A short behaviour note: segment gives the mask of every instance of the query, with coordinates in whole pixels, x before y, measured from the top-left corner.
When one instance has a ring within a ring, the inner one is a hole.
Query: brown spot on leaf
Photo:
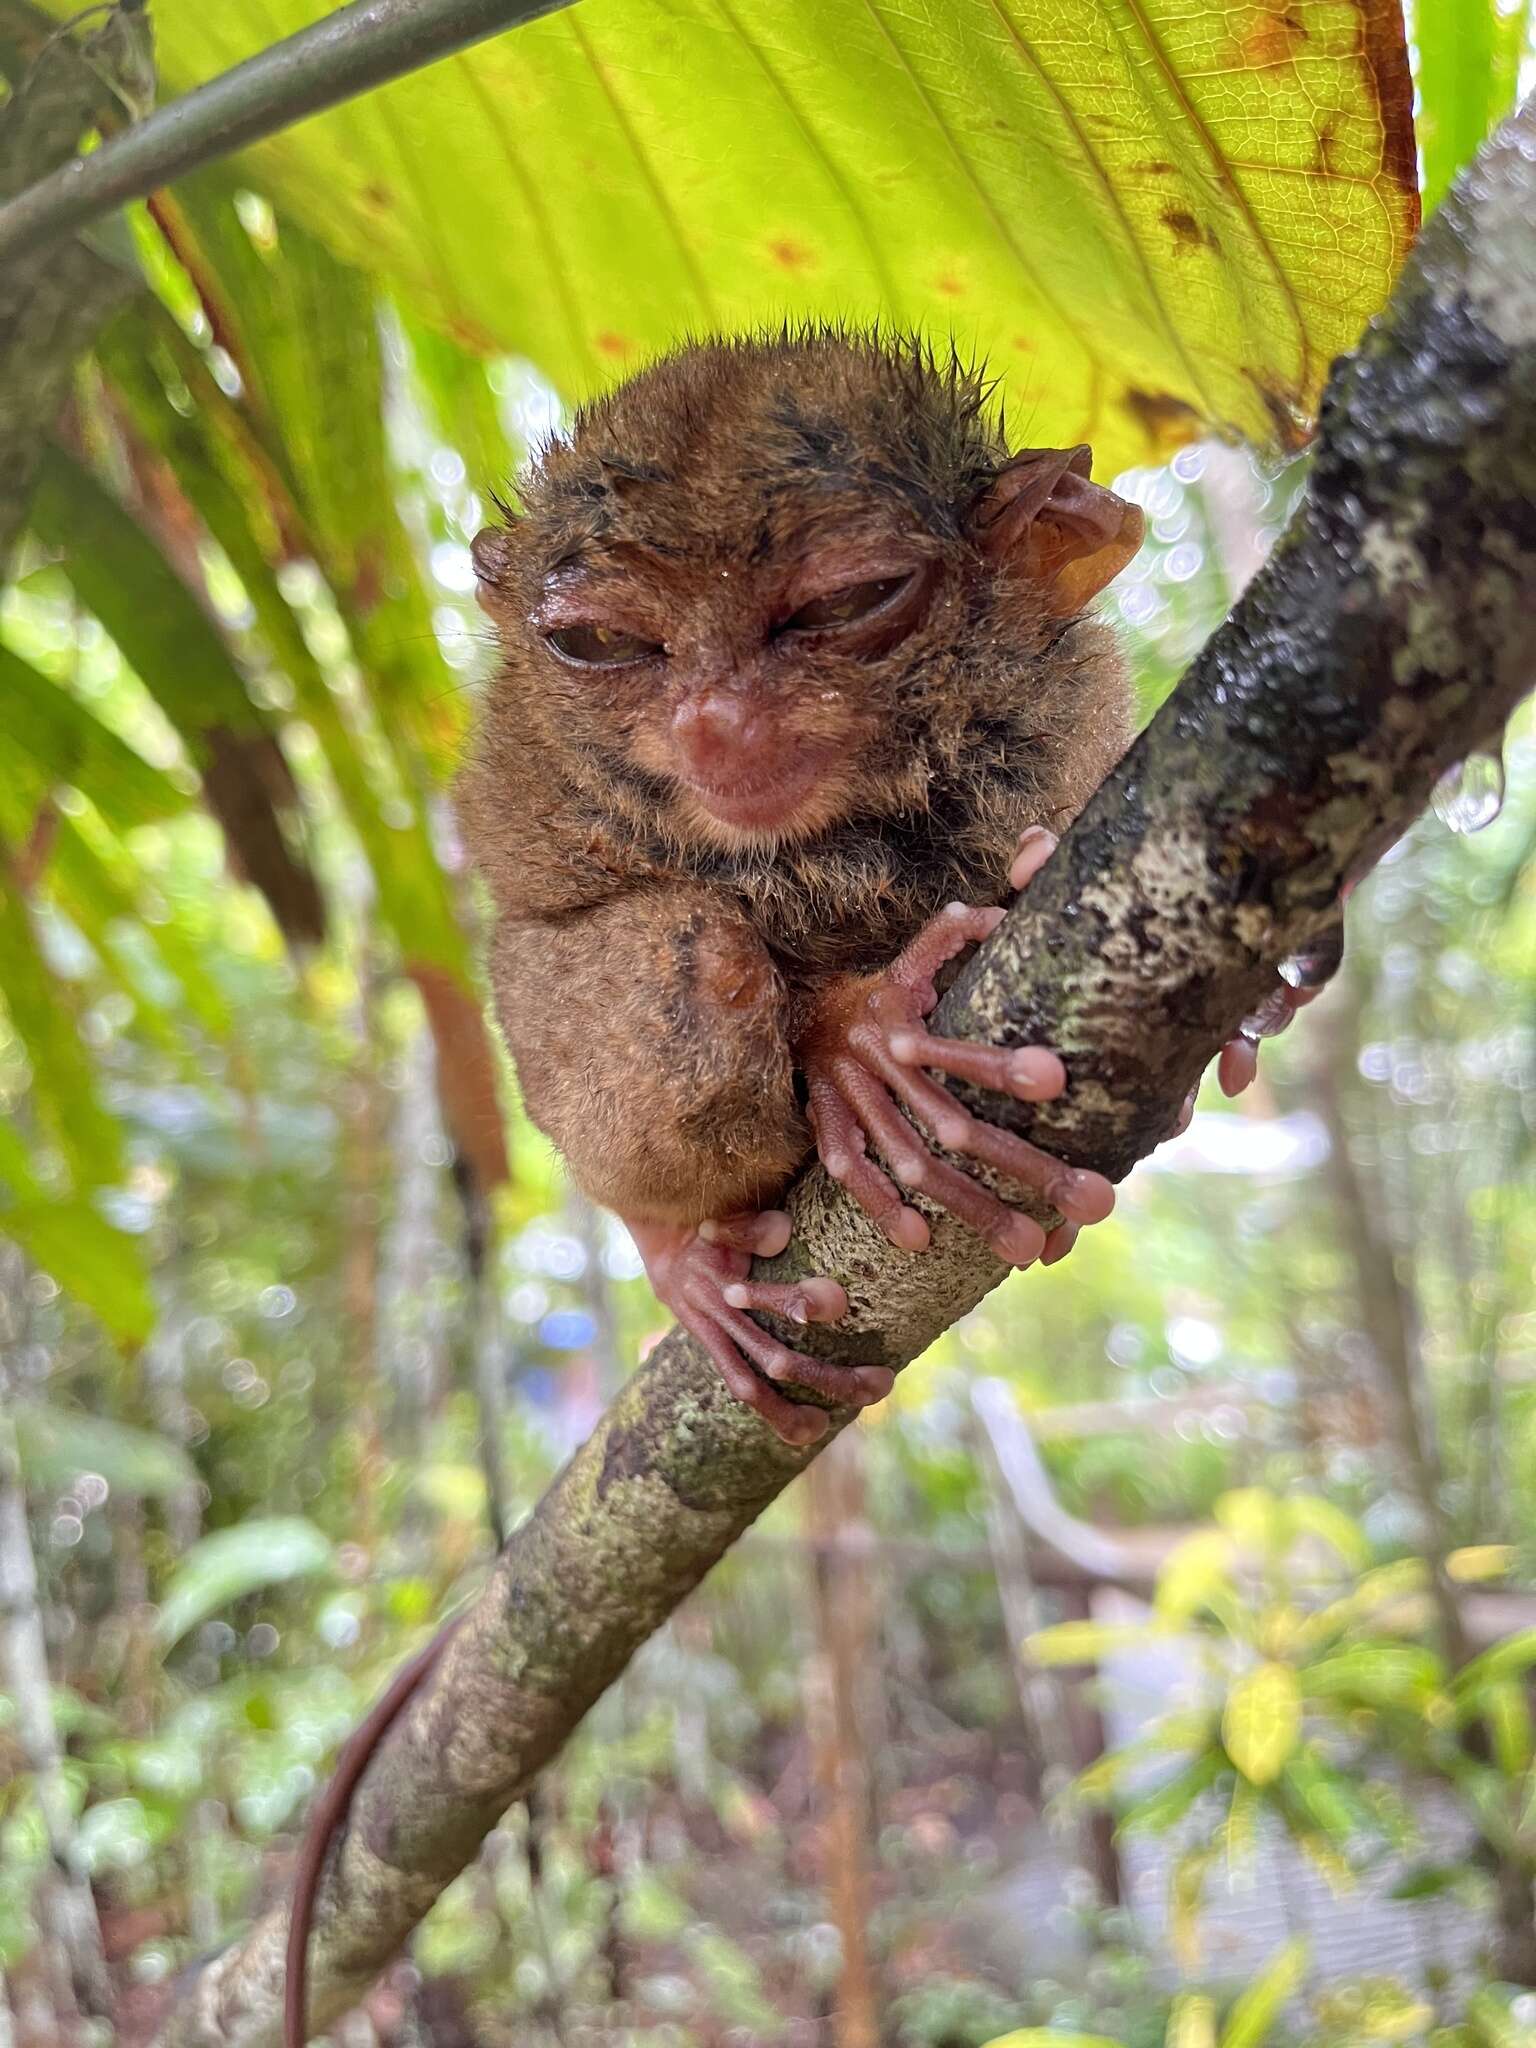
[[[1199,432],[1202,422],[1196,408],[1173,394],[1129,386],[1122,395],[1122,403],[1144,433],[1151,453],[1158,459],[1185,445]]]
[[[1167,160],[1146,160],[1130,166],[1133,174],[1160,176],[1176,175],[1176,166]]]
[[[384,596],[384,581],[379,542],[366,539],[359,548],[356,572],[349,595],[353,606],[359,614],[365,617],[373,612]]]
[[[959,297],[963,295],[963,282],[952,272],[945,272],[936,281],[936,290],[942,295],[948,297]]]
[[[1239,61],[1245,69],[1263,69],[1294,62],[1310,37],[1296,5],[1286,4],[1262,8],[1253,23],[1238,40]]]
[[[787,271],[796,272],[810,268],[814,260],[809,249],[786,235],[770,241],[768,245],[769,252],[774,261]]]
[[[1312,421],[1309,409],[1299,394],[1281,386],[1245,367],[1243,374],[1253,386],[1268,413],[1277,443],[1287,453],[1298,453],[1311,439]]]
[[[1314,156],[1314,167],[1324,175],[1332,175],[1341,168],[1336,160],[1339,140],[1339,116],[1336,111],[1329,114],[1318,131]]]
[[[386,187],[378,183],[371,183],[364,188],[363,197],[366,204],[375,211],[389,211],[393,206],[393,196]]]
[[[1188,210],[1169,208],[1162,213],[1161,220],[1170,231],[1177,245],[1182,248],[1197,248],[1208,246],[1214,249],[1218,246],[1215,236]]]
[[[594,336],[594,345],[599,353],[613,360],[623,360],[633,353],[634,345],[629,339],[611,330],[602,330]]]

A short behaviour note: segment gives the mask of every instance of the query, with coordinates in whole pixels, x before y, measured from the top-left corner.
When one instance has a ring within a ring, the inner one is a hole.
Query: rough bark
[[[1508,123],[1428,229],[1387,312],[1332,378],[1309,495],[1273,559],[1021,902],[945,998],[940,1027],[976,1038],[1060,1046],[1073,1081],[1064,1102],[1011,1120],[1057,1152],[1119,1176],[1171,1130],[1183,1097],[1219,1046],[1329,917],[1344,878],[1412,820],[1444,768],[1498,730],[1534,676],[1527,622],[1536,603],[1536,104]],[[323,1889],[311,1971],[312,2018],[318,2026],[353,2000],[642,1643],[805,1463],[730,1399],[701,1355],[675,1331],[653,1353],[512,1540],[430,1685],[398,1722],[362,1784]],[[838,1354],[905,1365],[998,1282],[1002,1271],[972,1236],[940,1220],[929,1252],[904,1258],[813,1169],[792,1192],[797,1238],[783,1264],[842,1276],[853,1304],[847,1326],[821,1335]],[[200,1975],[169,2023],[168,2042],[254,2046],[276,2041],[286,1914],[276,1910]]]

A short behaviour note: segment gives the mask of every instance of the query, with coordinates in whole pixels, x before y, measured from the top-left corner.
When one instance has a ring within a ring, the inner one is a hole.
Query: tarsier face
[[[922,734],[954,694],[955,668],[1033,654],[1132,556],[1141,539],[1140,512],[1089,481],[1087,449],[1009,455],[984,412],[977,379],[907,348],[822,331],[775,341],[699,346],[655,366],[581,416],[570,439],[549,447],[526,484],[523,516],[476,538],[482,601],[501,631],[510,703],[573,753],[605,795],[688,838],[729,846],[802,842],[858,809],[876,778],[891,783],[892,733],[918,755]]]

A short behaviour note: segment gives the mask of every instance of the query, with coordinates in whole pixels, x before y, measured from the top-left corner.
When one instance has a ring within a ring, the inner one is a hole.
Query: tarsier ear
[[[1091,449],[1083,445],[1072,450],[1023,450],[1008,461],[978,504],[972,526],[979,545],[996,559],[1008,559],[1039,585],[1051,616],[1070,617],[1079,612],[1129,563],[1143,543],[1145,522],[1141,508],[1091,480]]]
[[[506,525],[499,525],[484,527],[473,538],[470,544],[470,553],[476,577],[481,585],[495,589],[504,577],[508,566],[511,535]]]

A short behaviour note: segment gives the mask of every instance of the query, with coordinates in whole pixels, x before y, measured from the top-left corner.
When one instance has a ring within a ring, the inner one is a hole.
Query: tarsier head
[[[473,549],[483,605],[498,627],[506,664],[490,714],[515,717],[557,747],[595,798],[653,829],[725,847],[798,843],[863,810],[879,816],[921,800],[930,764],[994,698],[1016,708],[1023,664],[1040,654],[1138,550],[1141,512],[1090,479],[1089,449],[1008,451],[980,376],[913,343],[823,328],[766,338],[693,345],[651,367],[589,408],[543,452],[526,481],[520,514],[478,536]]]

